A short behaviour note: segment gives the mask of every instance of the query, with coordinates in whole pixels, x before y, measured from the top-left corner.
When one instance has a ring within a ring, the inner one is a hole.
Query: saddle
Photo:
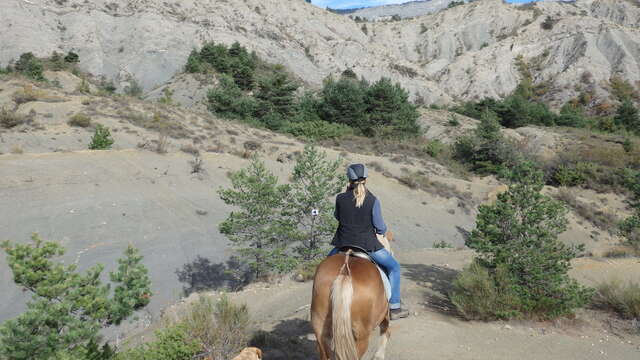
[[[357,247],[349,246],[351,247],[344,247],[339,250],[339,253],[344,254],[349,250],[353,250],[350,253],[351,256],[358,257],[363,259],[368,260],[374,264],[378,270],[380,274],[381,280],[382,280],[387,301],[389,301],[391,297],[391,288],[389,279],[388,275],[383,268],[378,265],[368,254],[364,249]]]

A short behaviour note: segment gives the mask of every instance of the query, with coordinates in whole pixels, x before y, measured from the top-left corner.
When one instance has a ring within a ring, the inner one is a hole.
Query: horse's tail
[[[345,261],[341,268],[337,278],[333,282],[331,290],[332,320],[332,347],[337,360],[358,360],[355,336],[352,329],[351,312],[351,308],[353,297],[353,287],[351,274],[349,266],[349,262],[351,250],[348,250],[345,256]]]

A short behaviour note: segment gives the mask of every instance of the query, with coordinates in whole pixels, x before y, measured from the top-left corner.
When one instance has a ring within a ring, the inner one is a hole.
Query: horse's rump
[[[329,344],[336,345],[344,339],[333,339],[333,331],[340,332],[339,337],[348,336],[359,343],[356,350],[361,357],[362,347],[367,344],[370,333],[388,317],[388,304],[385,294],[384,287],[377,268],[371,261],[356,257],[349,257],[348,262],[344,254],[338,254],[327,258],[320,263],[315,273],[311,311],[311,319],[319,343],[322,359],[326,358],[325,349]],[[350,355],[341,359],[357,359]],[[339,327],[335,322],[339,320],[343,320]],[[350,326],[345,323],[346,319],[350,322]],[[332,297],[338,301],[332,302]]]

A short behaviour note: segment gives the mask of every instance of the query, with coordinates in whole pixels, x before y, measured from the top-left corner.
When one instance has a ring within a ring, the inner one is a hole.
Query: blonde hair
[[[364,202],[366,196],[367,190],[365,185],[366,179],[362,179],[360,180],[354,181],[350,184],[353,190],[354,198],[356,207],[358,208],[362,206]]]

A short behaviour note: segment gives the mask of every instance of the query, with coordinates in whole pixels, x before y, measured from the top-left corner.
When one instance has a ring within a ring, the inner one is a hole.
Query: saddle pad
[[[350,253],[354,256],[362,258],[370,261],[374,263],[380,274],[383,284],[387,300],[389,301],[391,297],[391,288],[389,279],[387,275],[382,268],[373,261],[372,260],[366,253],[356,252],[354,252]]]

